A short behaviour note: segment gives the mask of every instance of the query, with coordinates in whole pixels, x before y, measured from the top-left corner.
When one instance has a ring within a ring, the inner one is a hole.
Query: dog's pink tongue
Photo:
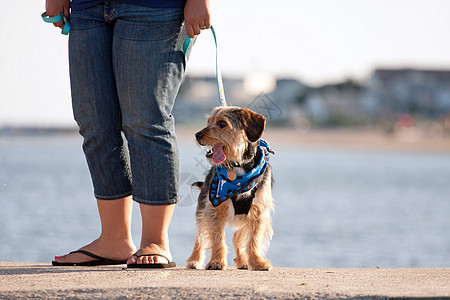
[[[223,146],[221,145],[217,145],[213,147],[213,161],[218,164],[223,163],[221,162],[225,161],[226,157],[223,151]]]

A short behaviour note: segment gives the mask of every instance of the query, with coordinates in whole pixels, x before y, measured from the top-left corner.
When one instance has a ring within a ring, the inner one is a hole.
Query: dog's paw
[[[189,269],[202,269],[203,267],[202,263],[197,261],[188,261],[186,265],[186,268]]]
[[[214,261],[210,261],[206,266],[205,269],[210,270],[225,270],[227,266],[226,263]]]
[[[268,271],[272,270],[272,265],[270,261],[266,260],[267,261],[263,261],[257,262],[253,264],[249,265],[249,269],[253,271]]]
[[[235,258],[234,261],[237,269],[248,269],[248,264],[242,260]]]

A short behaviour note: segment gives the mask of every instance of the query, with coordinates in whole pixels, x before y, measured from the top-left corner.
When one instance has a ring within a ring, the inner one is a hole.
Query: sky
[[[256,73],[269,76],[294,78],[309,85],[318,85],[350,78],[363,81],[368,78],[375,68],[403,68],[450,69],[450,1],[445,0],[227,0],[211,0],[212,22],[216,30],[219,46],[219,57],[224,77],[241,77]],[[0,1],[0,11],[5,12],[0,19],[0,126],[75,126],[71,110],[67,55],[67,36],[60,35],[60,30],[42,21],[40,15],[45,9],[45,0],[26,0],[22,1]],[[215,52],[213,39],[210,31],[203,31],[194,47],[188,66],[187,75],[213,75],[215,71]]]

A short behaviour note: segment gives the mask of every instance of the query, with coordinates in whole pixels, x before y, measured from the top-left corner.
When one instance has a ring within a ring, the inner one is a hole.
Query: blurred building
[[[450,118],[450,71],[423,70],[409,69],[376,69],[366,82],[361,83],[350,80],[316,87],[310,87],[293,78],[278,78],[265,74],[250,74],[243,78],[224,78],[224,89],[229,104],[247,107],[265,116],[269,123],[273,125],[285,125],[301,127],[316,126],[348,126],[372,124],[376,123],[381,119],[390,119],[395,121],[398,117],[404,114],[431,119],[439,119]],[[219,104],[218,100],[217,83],[215,77],[199,77],[187,76],[182,85],[173,111],[178,123],[195,123],[204,122],[204,115],[211,111],[213,107]]]
[[[413,115],[429,117],[437,117],[450,113],[450,71],[430,70],[404,69],[377,69],[373,73],[367,83],[366,92],[363,101],[367,109],[375,116],[388,116],[406,113]]]
[[[340,83],[323,85],[319,87],[307,89],[301,98],[300,104],[306,115],[313,125],[324,126],[344,126],[372,124],[384,120],[393,120],[389,122],[394,124],[404,114],[431,120],[442,120],[450,116],[450,71],[406,69],[376,69],[366,82],[360,84],[349,80]]]
[[[341,83],[329,84],[322,86],[308,89],[303,97],[303,106],[306,114],[313,124],[320,125],[329,125],[334,126],[360,124],[364,122],[366,115],[364,107],[361,100],[365,89],[360,84],[350,80]]]
[[[305,85],[294,79],[277,79],[266,74],[251,74],[243,78],[223,78],[225,94],[229,104],[243,107],[247,107],[266,116],[269,122],[278,123],[285,123],[290,118],[295,118],[296,114],[293,111],[299,111],[297,101],[307,88]],[[204,121],[204,115],[210,112],[213,107],[219,105],[218,98],[217,82],[215,77],[200,77],[186,76],[186,77],[181,87],[174,106],[173,113],[178,123],[189,123],[193,122]]]

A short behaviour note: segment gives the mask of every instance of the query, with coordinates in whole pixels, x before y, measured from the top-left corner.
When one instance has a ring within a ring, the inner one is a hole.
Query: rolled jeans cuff
[[[96,199],[101,200],[116,200],[124,198],[132,195],[132,191],[118,195],[109,196],[105,196],[94,194],[96,198]]]
[[[162,206],[176,204],[179,202],[179,197],[167,200],[146,200],[138,198],[134,196],[133,195],[133,200],[138,203],[141,204],[153,206]]]

